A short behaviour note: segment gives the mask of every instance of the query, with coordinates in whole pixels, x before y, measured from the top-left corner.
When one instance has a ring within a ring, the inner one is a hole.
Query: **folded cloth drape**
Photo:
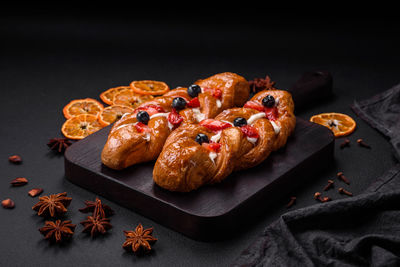
[[[373,127],[389,138],[394,149],[394,153],[398,160],[400,160],[400,84],[386,91],[366,100],[359,101],[355,101],[352,107],[353,111],[360,117],[370,124]]]
[[[267,227],[251,246],[244,250],[232,264],[234,266],[400,266],[400,162],[374,182],[364,193],[354,197],[315,205],[289,212],[283,215],[276,221]],[[400,84],[367,100],[357,101],[352,106],[354,112],[383,134],[388,137],[393,145],[396,157],[400,159]]]

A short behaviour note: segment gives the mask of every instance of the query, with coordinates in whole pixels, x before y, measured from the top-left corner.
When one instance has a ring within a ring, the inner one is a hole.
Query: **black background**
[[[139,265],[218,266],[229,264],[247,247],[266,226],[287,211],[285,205],[293,194],[299,199],[293,209],[317,204],[313,198],[314,192],[321,191],[328,179],[334,179],[337,171],[343,171],[353,183],[345,188],[358,195],[376,178],[396,163],[390,146],[383,136],[354,115],[349,106],[353,101],[367,98],[399,83],[399,25],[396,15],[389,10],[333,12],[290,9],[243,7],[216,10],[211,7],[189,10],[139,8],[131,9],[102,8],[95,10],[84,8],[1,10],[0,27],[1,48],[0,53],[0,184],[0,199],[11,198],[17,203],[13,210],[0,209],[0,240],[1,247],[0,266],[47,266],[51,265],[122,266],[134,263]],[[88,97],[97,98],[101,92],[111,87],[126,85],[133,80],[151,79],[164,81],[172,87],[190,85],[194,80],[225,71],[235,72],[249,79],[270,75],[279,88],[289,88],[306,70],[330,70],[334,79],[334,96],[326,102],[316,103],[297,116],[308,119],[311,115],[322,112],[342,112],[351,115],[357,121],[357,129],[349,138],[352,143],[350,148],[339,149],[340,140],[336,141],[335,159],[331,167],[294,192],[282,191],[282,201],[274,205],[268,213],[228,240],[220,242],[200,242],[189,239],[131,211],[105,200],[117,213],[110,219],[114,227],[107,235],[93,240],[81,232],[82,228],[79,224],[72,241],[62,246],[50,246],[37,231],[45,222],[30,209],[37,201],[26,194],[33,187],[44,187],[44,195],[66,191],[74,199],[65,217],[77,224],[86,217],[78,211],[84,200],[94,200],[95,194],[69,183],[64,177],[63,157],[53,154],[46,145],[50,138],[61,136],[60,129],[64,121],[61,108],[71,100]],[[124,238],[122,231],[134,228],[140,222],[146,227],[155,226],[154,235],[159,239],[151,255],[139,258],[121,249]],[[13,189],[8,182],[20,176],[29,178],[29,185]],[[23,163],[17,166],[9,163],[7,157],[16,153],[23,157]],[[362,137],[372,146],[371,150],[358,147],[354,141]],[[345,198],[333,190],[326,193],[334,199]]]

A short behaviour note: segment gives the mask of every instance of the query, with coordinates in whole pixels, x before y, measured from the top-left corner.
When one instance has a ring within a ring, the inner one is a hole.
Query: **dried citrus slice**
[[[335,137],[339,137],[348,135],[352,133],[355,129],[356,127],[356,122],[349,116],[345,114],[339,113],[323,113],[312,116],[309,121],[322,125],[331,129],[335,136]]]
[[[169,87],[165,82],[149,80],[143,80],[139,81],[135,81],[131,82],[130,86],[135,93],[146,95],[160,95],[164,94],[169,91]]]
[[[90,98],[85,98],[87,99],[79,99],[73,100],[69,103],[63,108],[63,113],[66,119],[82,114],[89,114],[97,116],[103,109],[104,107],[100,102],[94,99]]]
[[[109,105],[112,105],[113,103],[113,99],[115,95],[123,90],[127,89],[131,89],[131,87],[129,86],[121,86],[117,87],[111,88],[101,93],[100,96],[101,100],[105,103]]]
[[[138,94],[134,92],[130,89],[125,89],[115,95],[113,99],[113,105],[118,105],[127,106],[133,108],[135,108],[142,103],[147,101],[153,99],[154,97],[150,95],[144,95]]]
[[[96,115],[86,114],[80,114],[69,119],[64,123],[61,129],[62,132],[65,137],[71,139],[82,139],[87,136],[97,131],[102,128],[102,127],[98,121]]]
[[[100,123],[102,126],[106,126],[120,119],[124,114],[128,113],[132,113],[135,109],[126,106],[118,105],[114,105],[104,108],[103,110],[99,115],[98,119]]]

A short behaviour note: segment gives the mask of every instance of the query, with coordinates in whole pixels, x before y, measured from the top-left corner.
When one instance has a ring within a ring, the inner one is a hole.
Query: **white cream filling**
[[[205,119],[205,115],[202,113],[201,113],[199,108],[192,108],[193,113],[196,120],[199,122]]]
[[[168,121],[168,127],[171,131],[174,127],[175,126]]]
[[[247,140],[253,144],[255,144],[257,142],[258,138],[247,137]]]
[[[274,131],[276,135],[280,133],[281,128],[276,122],[272,121],[269,122],[272,124],[272,125],[274,129]]]
[[[151,137],[149,133],[146,133],[144,137],[142,138],[145,139],[148,143],[150,141],[150,137]]]
[[[247,120],[247,124],[249,125],[253,124],[256,120],[266,117],[266,116],[265,112],[259,112],[261,113],[257,113],[253,115]]]
[[[217,99],[216,102],[218,108],[221,108],[222,104],[222,102],[221,101]]]
[[[218,131],[216,135],[213,135],[210,139],[211,141],[216,143],[220,140],[221,136],[221,132],[223,131]]]
[[[215,164],[215,161],[214,161],[217,156],[217,153],[213,152],[210,152],[209,155],[209,157],[214,164]]]
[[[235,125],[231,122],[223,120],[220,121],[227,123],[228,123],[233,126]]]
[[[126,113],[125,113],[121,116],[120,120],[121,120],[126,116],[129,114],[132,114],[128,112]]]

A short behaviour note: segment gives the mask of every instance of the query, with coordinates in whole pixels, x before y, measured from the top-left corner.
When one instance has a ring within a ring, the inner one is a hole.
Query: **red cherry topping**
[[[191,108],[195,108],[200,107],[200,103],[198,99],[198,97],[196,97],[194,98],[187,103],[187,107]]]
[[[249,108],[254,109],[260,111],[264,111],[265,109],[265,108],[262,104],[255,101],[247,101],[244,106],[244,108]]]
[[[182,123],[183,119],[183,117],[175,110],[177,109],[171,109],[173,110],[169,113],[168,118],[168,120],[172,125],[176,127],[180,125]]]
[[[135,129],[136,127],[137,132],[141,133],[145,132],[149,132],[150,130],[148,126],[141,122],[139,122],[135,124]]]
[[[213,131],[219,131],[228,128],[232,127],[233,126],[229,123],[213,119],[204,119],[206,120],[202,120],[199,124]]]
[[[222,90],[218,89],[214,89],[214,91],[212,95],[216,98],[220,99],[222,96]]]
[[[250,138],[258,138],[259,136],[259,135],[256,129],[253,127],[249,125],[245,125],[245,126],[240,127],[241,130],[244,135]]]
[[[222,90],[221,90],[217,88],[203,88],[204,92],[208,92],[209,93],[214,97],[220,99],[222,96]]]
[[[151,116],[157,113],[164,113],[165,111],[162,107],[154,104],[150,104],[148,105],[142,106],[135,109],[135,113],[139,112],[140,111],[145,111]]]
[[[275,107],[273,107],[269,108],[262,105],[262,104],[255,101],[249,101],[245,103],[244,108],[249,108],[257,110],[266,113],[266,117],[270,120],[275,121],[278,117],[278,109]]]
[[[271,107],[273,108],[265,108],[266,117],[270,120],[273,121],[277,120],[278,114],[278,109],[275,107]]]
[[[220,143],[211,142],[209,143],[202,143],[202,146],[208,150],[208,151],[213,152],[219,152],[221,145]]]

